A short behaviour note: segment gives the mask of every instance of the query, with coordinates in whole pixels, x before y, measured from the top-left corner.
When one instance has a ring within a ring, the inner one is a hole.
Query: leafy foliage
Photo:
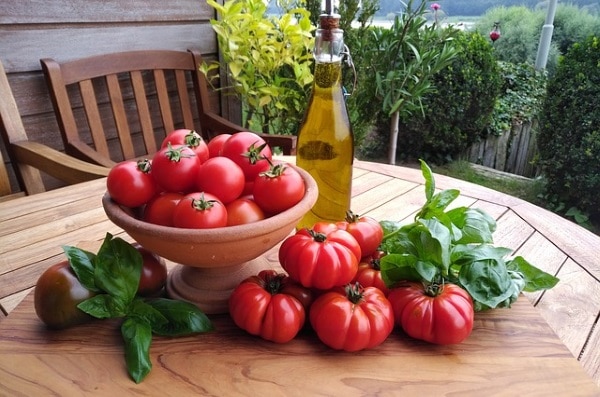
[[[554,287],[559,280],[555,277],[538,269],[521,257],[507,258],[512,249],[494,246],[492,235],[496,227],[495,220],[482,210],[467,207],[447,208],[459,195],[459,191],[452,189],[436,192],[432,171],[426,163],[422,161],[421,168],[426,182],[425,187],[426,202],[417,214],[413,223],[402,225],[396,222],[384,221],[382,225],[385,231],[382,247],[388,254],[381,258],[380,265],[383,278],[388,286],[404,281],[416,281],[428,283],[438,283],[449,282],[459,285],[467,291],[474,301],[475,310],[483,310],[510,306],[518,297],[522,290],[530,292]]]
[[[547,94],[540,117],[540,133],[538,139],[540,154],[540,163],[547,181],[547,195],[558,205],[565,208],[574,207],[590,215],[593,220],[600,221],[600,162],[600,112],[598,112],[598,98],[600,98],[600,74],[598,70],[600,63],[600,36],[590,36],[587,40],[573,45],[559,64],[555,74],[548,82]]]
[[[281,16],[267,16],[267,4],[260,0],[226,0],[223,5],[213,0],[206,0],[217,12],[220,18],[210,21],[217,35],[220,52],[234,91],[241,99],[246,119],[244,123],[246,127],[268,133],[291,134],[295,133],[304,112],[313,75],[311,71],[312,59],[311,51],[314,43],[312,32],[314,28],[310,21],[310,14],[306,9],[296,6],[296,2],[283,3],[284,11]],[[220,67],[220,63],[204,64],[201,69],[208,75]]]
[[[506,62],[517,63],[526,63],[535,64],[541,32],[547,12],[546,7],[535,8],[522,6],[505,7],[499,6],[489,10],[477,21],[476,30],[485,35],[489,32],[495,22],[500,22],[502,37],[494,44],[498,59]],[[564,55],[571,45],[584,39],[595,32],[600,32],[600,15],[594,15],[587,10],[576,5],[558,3],[554,20],[551,47],[546,68],[551,75],[554,71],[560,55]]]
[[[408,115],[401,119],[401,129],[404,134],[403,145],[400,149],[406,156],[415,157],[432,158],[439,162],[457,155],[479,139],[489,121],[501,87],[501,78],[499,66],[494,55],[494,51],[488,39],[478,33],[457,32],[452,44],[458,52],[452,63],[434,75],[431,82],[435,90],[426,94],[422,99],[425,109],[423,114]]]
[[[361,59],[357,65],[357,72],[361,79],[355,96],[348,106],[363,120],[374,124],[387,119],[390,127],[391,144],[395,145],[393,132],[397,132],[397,119],[421,112],[423,108],[422,99],[426,94],[434,90],[431,79],[434,74],[449,64],[457,53],[451,42],[457,31],[451,28],[441,29],[436,25],[428,25],[425,17],[427,1],[421,1],[416,7],[411,0],[406,3],[406,10],[400,17],[396,16],[391,28],[371,27],[369,35],[365,35],[363,39],[356,42]]]
[[[495,104],[491,119],[487,128],[487,133],[495,135],[500,135],[510,130],[513,123],[525,123],[530,122],[536,118],[540,111],[546,95],[546,89],[547,73],[544,71],[538,71],[532,65],[525,63],[518,64],[500,61],[499,66],[502,81],[501,92]]]
[[[97,254],[91,253],[72,246],[63,247],[71,267],[84,287],[100,293],[80,303],[77,308],[99,319],[122,318],[121,331],[124,343],[125,357],[128,371],[133,380],[137,383],[141,382],[150,372],[152,365],[149,354],[153,333],[168,336],[180,336],[212,330],[212,325],[207,316],[191,303],[163,298],[145,300],[136,296],[143,264],[142,256],[137,249],[122,239],[107,233],[104,241]]]

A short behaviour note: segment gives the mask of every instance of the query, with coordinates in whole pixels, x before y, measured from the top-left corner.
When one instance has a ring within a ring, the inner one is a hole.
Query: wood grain
[[[30,395],[53,392],[59,395],[73,394],[148,393],[215,395],[239,396],[246,395],[349,395],[354,396],[426,393],[432,395],[452,395],[457,392],[466,395],[544,395],[565,392],[572,396],[590,396],[599,391],[583,374],[582,370],[526,300],[520,300],[512,309],[478,314],[473,334],[467,341],[455,346],[437,346],[415,341],[396,331],[378,348],[356,353],[335,352],[318,341],[309,328],[290,343],[278,345],[248,335],[236,328],[226,316],[212,316],[217,331],[206,334],[175,339],[155,337],[151,348],[152,372],[140,385],[134,385],[125,372],[117,321],[100,321],[60,332],[47,331],[30,310],[15,310],[8,322],[0,323],[0,372],[5,380],[0,386],[0,391]],[[30,295],[21,307],[32,305]],[[19,370],[27,365],[28,371]]]
[[[23,389],[24,395],[73,392],[73,386],[84,393],[119,391],[165,390],[165,384],[175,382],[181,394],[243,395],[269,391],[269,395],[329,395],[345,393],[351,395],[393,395],[400,391],[410,395],[417,390],[434,395],[458,393],[480,395],[482,390],[493,395],[544,395],[572,391],[579,395],[598,395],[600,381],[598,363],[600,341],[597,322],[600,311],[600,286],[594,274],[573,257],[588,257],[586,250],[600,245],[600,238],[588,234],[572,223],[561,223],[557,216],[545,211],[525,211],[521,201],[459,181],[461,196],[455,204],[481,208],[497,219],[498,229],[494,236],[496,245],[507,246],[537,266],[560,277],[560,282],[554,289],[520,298],[513,308],[478,314],[473,334],[466,343],[451,347],[436,347],[409,340],[396,331],[393,337],[378,349],[356,354],[335,352],[325,348],[308,330],[292,343],[281,346],[250,337],[233,327],[227,318],[217,317],[218,332],[212,334],[174,340],[157,338],[152,350],[155,369],[143,386],[136,386],[125,375],[116,323],[91,324],[78,329],[55,333],[44,330],[32,310],[30,289],[44,269],[62,259],[60,245],[99,244],[106,232],[121,233],[102,213],[99,199],[105,189],[103,180],[0,203],[0,305],[10,313],[0,324],[0,395]],[[424,202],[423,180],[419,170],[356,161],[353,189],[353,210],[379,219],[409,221]],[[273,266],[277,266],[277,253],[275,248],[264,256]],[[452,180],[440,178],[436,188],[453,188]],[[50,385],[38,380],[50,377],[63,379]],[[74,375],[66,375],[55,368],[68,368]],[[566,236],[586,236],[575,243]],[[581,366],[595,381],[588,379]],[[560,225],[562,232],[556,231],[554,225]]]

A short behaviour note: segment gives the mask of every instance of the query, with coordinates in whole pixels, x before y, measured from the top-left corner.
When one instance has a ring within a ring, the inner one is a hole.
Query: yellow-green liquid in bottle
[[[352,172],[354,153],[354,144],[353,135],[347,112],[341,85],[341,60],[338,56],[334,62],[316,62],[315,66],[313,91],[303,123],[298,133],[297,152],[296,164],[309,172],[317,182],[319,193],[317,201],[312,210],[307,213],[296,228],[311,227],[318,221],[330,221],[334,222],[344,220],[346,212],[350,209]]]

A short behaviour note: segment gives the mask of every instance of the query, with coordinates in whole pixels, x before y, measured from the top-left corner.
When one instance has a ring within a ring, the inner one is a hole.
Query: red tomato
[[[270,148],[263,138],[252,132],[239,132],[234,134],[223,144],[222,151],[222,155],[231,159],[241,167],[244,173],[246,180],[254,181],[260,172],[267,171],[270,165],[269,163],[272,159],[272,153]]]
[[[474,312],[472,299],[464,289],[457,285],[448,283],[441,285],[432,284],[427,286],[421,283],[411,282],[393,289],[388,296],[394,311],[395,322],[402,327],[405,333],[414,338],[437,344],[454,344],[462,342],[470,335],[473,326]]]
[[[173,213],[176,206],[184,196],[184,194],[172,192],[163,192],[156,196],[145,206],[143,216],[144,221],[155,224],[165,226],[173,226]]]
[[[226,157],[215,157],[208,160],[200,166],[196,175],[196,187],[198,191],[202,191],[213,194],[218,197],[220,201],[226,204],[238,198],[242,193],[245,183],[245,177],[241,168],[232,160]]]
[[[226,209],[223,203],[219,201],[217,197],[208,193],[196,192],[184,196],[175,208],[173,215],[173,222],[175,227],[197,229],[202,229],[222,227],[227,226],[227,214]]]
[[[379,222],[371,217],[363,216],[362,217],[355,214],[351,211],[348,210],[345,221],[339,222],[337,224],[339,228],[346,230],[355,237],[361,247],[362,255],[367,256],[372,254],[377,250],[383,239],[383,229]]]
[[[226,203],[227,215],[228,215],[227,226],[237,225],[251,223],[265,219],[265,215],[261,208],[254,202],[254,200],[248,197],[241,197],[227,204]]]
[[[321,341],[333,349],[349,351],[356,351],[376,347],[385,341],[394,328],[394,318],[391,304],[379,289],[372,287],[362,287],[357,284],[350,284],[344,289],[340,288],[327,292],[316,299],[311,306],[309,317],[312,326]]]
[[[188,145],[196,154],[200,162],[203,163],[209,158],[209,151],[208,146],[204,139],[195,130],[183,129],[179,129],[171,132],[166,136],[162,143],[161,148],[166,148],[170,143],[172,146],[179,145]]]
[[[208,142],[209,156],[210,158],[215,157],[221,156],[222,154],[221,152],[224,142],[231,137],[231,134],[219,134],[213,138]]]
[[[323,228],[317,225],[312,229],[301,229],[293,235],[286,238],[279,249],[279,260],[283,268],[288,272],[290,277],[305,287],[314,288],[325,290],[338,286],[342,286],[348,283],[355,277],[358,267],[358,257],[360,257],[360,248],[357,242],[348,232],[334,228],[326,233],[318,232]]]
[[[257,276],[253,276],[241,282],[232,293],[229,299],[229,309],[230,315],[236,325],[253,335],[257,335],[267,340],[278,343],[284,343],[293,339],[304,325],[306,314],[305,309],[300,300],[295,297],[296,290],[292,289],[291,295],[286,292],[287,286],[294,283],[285,275],[277,273],[273,270],[263,270]]]
[[[253,193],[254,199],[259,206],[267,213],[271,215],[277,214],[294,206],[304,197],[305,191],[305,185],[302,176],[293,168],[283,163],[279,163],[270,167],[268,171],[260,173],[254,182]]]
[[[193,189],[195,181],[195,176],[200,165],[200,161],[194,151],[187,146],[183,145],[174,145],[176,146],[167,145],[167,147],[159,150],[154,156],[152,161],[153,169],[152,173],[157,183],[163,190],[173,192],[180,192],[184,193],[189,192]]]
[[[44,271],[37,281],[34,293],[34,305],[37,316],[43,322],[50,328],[57,329],[62,329],[90,321],[93,317],[84,312],[77,307],[78,304],[96,295],[87,289],[81,284],[67,261],[63,261],[50,267]]]
[[[379,289],[387,296],[390,291],[389,289],[383,281],[380,269],[380,258],[386,254],[382,251],[376,251],[375,254],[362,258],[358,266],[358,270],[353,282],[357,282],[364,287],[371,286]]]
[[[134,242],[133,247],[137,249],[142,256],[143,264],[137,291],[137,295],[144,296],[153,296],[159,293],[163,290],[167,279],[167,268],[164,259],[147,249]]]
[[[107,177],[107,190],[112,199],[119,204],[132,208],[140,206],[147,203],[158,191],[158,187],[151,174],[152,165],[150,160],[145,159],[140,161],[130,160],[124,161],[117,164],[111,169]]]

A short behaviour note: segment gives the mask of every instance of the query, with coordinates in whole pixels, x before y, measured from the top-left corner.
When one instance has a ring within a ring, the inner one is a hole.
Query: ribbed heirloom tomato
[[[370,255],[362,258],[358,266],[358,270],[353,282],[359,282],[363,287],[371,286],[379,289],[387,296],[390,291],[383,280],[380,268],[380,258],[386,254],[382,251],[377,251]]]
[[[373,218],[366,216],[360,216],[348,210],[345,220],[337,223],[336,224],[339,228],[348,231],[358,242],[361,248],[362,256],[369,256],[377,250],[383,239],[383,229],[379,222]]]
[[[422,283],[409,282],[391,290],[388,298],[393,308],[395,321],[408,335],[414,338],[437,344],[454,344],[462,342],[471,334],[474,318],[474,311],[472,299],[464,289],[457,285],[448,283],[426,285]]]
[[[263,270],[258,275],[250,277],[240,283],[232,293],[229,300],[229,312],[235,324],[252,335],[257,335],[267,340],[278,343],[284,343],[292,340],[303,326],[306,318],[305,306],[310,304],[310,292],[296,284],[284,274],[280,274],[273,270]]]
[[[373,287],[362,287],[358,284],[350,284],[343,288],[339,287],[322,295],[313,302],[310,309],[310,323],[322,342],[333,349],[349,351],[356,351],[376,347],[385,341],[394,328],[394,319],[391,305],[380,289]]]
[[[311,229],[302,228],[293,235],[286,238],[279,249],[279,261],[292,279],[307,287],[325,290],[338,286],[342,286],[348,283],[355,277],[358,267],[358,263],[361,253],[358,243],[348,232],[339,229],[333,224],[318,221]]]

